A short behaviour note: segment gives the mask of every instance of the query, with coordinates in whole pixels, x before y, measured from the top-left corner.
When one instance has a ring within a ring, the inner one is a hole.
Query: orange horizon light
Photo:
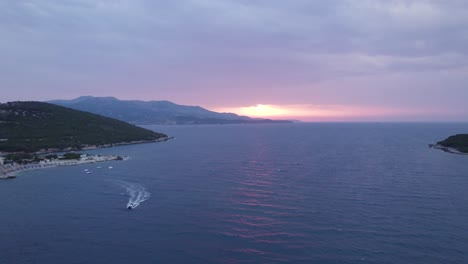
[[[391,116],[414,114],[418,114],[420,111],[413,109],[400,109],[380,107],[341,105],[309,105],[305,104],[299,105],[284,105],[258,104],[254,106],[246,106],[214,109],[215,111],[224,112],[230,112],[242,115],[259,118],[276,118],[297,119],[307,121],[319,120],[324,121],[328,120],[332,121],[341,120],[348,120],[358,118],[373,118]]]

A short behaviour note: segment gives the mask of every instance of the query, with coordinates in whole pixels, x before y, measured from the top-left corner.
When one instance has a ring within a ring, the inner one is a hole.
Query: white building
[[[3,165],[4,163],[4,157],[1,157],[0,155],[0,165]]]

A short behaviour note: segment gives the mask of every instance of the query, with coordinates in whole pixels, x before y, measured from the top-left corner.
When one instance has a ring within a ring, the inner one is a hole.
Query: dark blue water
[[[180,126],[159,126],[154,128],[177,138],[164,143],[134,145],[93,151],[97,153],[129,155],[131,159],[127,161],[69,167],[60,167],[24,173],[14,180],[0,181],[0,263],[284,263],[468,263],[468,156],[454,155],[431,149],[426,146],[455,133],[468,132],[468,124],[292,124],[288,125]],[[151,195],[134,210],[125,209],[129,199],[128,188],[134,196],[148,191]],[[92,170],[92,174],[84,174],[84,169]]]

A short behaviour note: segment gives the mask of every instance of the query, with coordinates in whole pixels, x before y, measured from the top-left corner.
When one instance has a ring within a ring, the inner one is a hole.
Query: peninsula
[[[167,135],[159,133],[118,120],[43,102],[11,102],[0,105],[0,179],[14,178],[18,172],[26,170],[46,168],[55,166],[74,165],[123,159],[122,157],[110,155],[106,156],[80,154],[75,151],[128,144],[132,144],[164,141],[170,139]],[[54,152],[70,152],[63,154],[46,154]]]
[[[443,150],[443,151],[456,154],[463,154],[468,155],[468,134],[458,134],[449,137],[446,139],[437,143],[438,144],[431,144],[430,147],[437,149]]]
[[[118,120],[60,106],[41,102],[9,102],[11,103],[0,104],[0,153],[23,152],[29,153],[36,152],[41,152],[68,151],[111,146],[116,145],[163,141],[169,139],[167,135],[159,133],[146,129]]]

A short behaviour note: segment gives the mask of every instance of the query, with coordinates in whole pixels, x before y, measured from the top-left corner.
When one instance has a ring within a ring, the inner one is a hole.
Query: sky
[[[462,0],[224,0],[0,0],[0,101],[70,99],[83,95],[114,96],[120,99],[157,100],[169,100],[179,104],[198,105],[213,110],[262,117],[297,119],[305,121],[468,121],[468,1]]]

